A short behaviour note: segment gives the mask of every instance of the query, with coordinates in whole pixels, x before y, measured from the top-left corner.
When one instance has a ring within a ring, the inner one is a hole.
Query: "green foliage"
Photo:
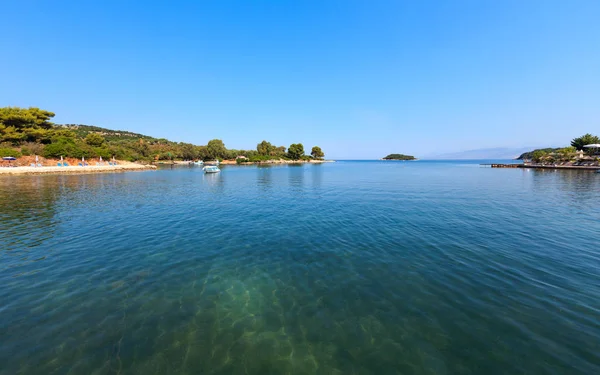
[[[390,154],[383,158],[385,160],[415,160],[416,158],[414,156],[401,154]]]
[[[105,141],[104,137],[97,133],[90,133],[85,137],[85,141],[88,145],[92,146],[99,147],[103,145]]]
[[[241,155],[246,156],[248,161],[263,161],[282,158],[287,160],[286,147],[282,146],[277,147],[269,142],[263,141],[258,145],[256,150],[241,150],[227,149],[221,140],[213,139],[205,146],[199,146],[188,143],[177,143],[161,138],[155,138],[141,134],[119,130],[114,130],[88,125],[54,125],[50,121],[54,113],[36,108],[5,107],[0,109],[0,141],[1,147],[6,148],[16,155],[40,155],[50,158],[68,157],[81,158],[114,157],[121,160],[137,161],[170,160],[176,159],[193,160],[235,159]],[[296,159],[305,157],[302,144],[291,151]]]
[[[3,127],[0,133],[0,142],[8,142],[14,145],[17,145],[25,139],[25,134],[13,126],[3,126]]]
[[[565,154],[573,154],[577,151],[575,147],[572,146],[563,148],[557,150],[558,153]]]
[[[119,130],[113,130],[95,126],[85,125],[68,124],[66,125],[60,125],[61,128],[72,131],[77,138],[85,138],[90,133],[96,133],[104,137],[108,142],[115,141],[129,140],[134,141],[138,141],[142,139],[146,141],[153,141],[159,143],[163,140],[165,144],[170,144],[174,143],[164,139],[156,139],[142,134]]]
[[[72,131],[67,129],[57,128],[53,131],[52,138],[54,142],[54,139],[63,138],[73,139],[73,140],[77,138],[76,134]]]
[[[51,142],[51,138],[54,132],[50,129],[38,128],[28,128],[23,130],[23,139],[28,142],[38,142],[47,144]]]
[[[557,148],[546,148],[542,149],[538,149],[528,152],[522,154],[516,159],[519,160],[532,160],[533,158],[533,154],[537,151],[542,151],[548,154],[551,153],[556,152],[561,149]]]
[[[325,155],[322,150],[319,146],[314,146],[311,151],[311,156],[316,159],[322,159]]]
[[[43,155],[44,145],[39,143],[33,142],[27,142],[29,143],[24,143],[21,147],[21,154],[22,152],[23,156],[38,155]]]
[[[32,107],[26,109],[17,107],[4,107],[0,109],[0,124],[17,129],[37,128],[48,129],[52,128],[53,124],[49,120],[56,115],[51,112]]]
[[[543,160],[549,155],[548,152],[547,152],[543,150],[534,150],[532,154],[532,160],[537,163],[542,161]]]
[[[243,151],[242,150],[228,149],[225,154],[225,159],[238,159],[236,158],[240,155],[243,155]]]
[[[197,149],[194,145],[186,143],[181,143],[180,146],[180,150],[179,157],[184,160],[194,160],[198,158],[199,154]]]
[[[76,146],[74,140],[69,138],[62,137],[58,137],[50,144],[45,146],[42,155],[47,158],[58,158],[62,156],[67,157],[77,157],[81,154],[81,150]]]
[[[273,159],[274,158],[268,155],[253,155],[246,160],[249,162],[265,162]]]
[[[22,154],[18,151],[14,149],[10,148],[6,148],[2,147],[1,149],[0,147],[0,158],[5,157],[12,157],[10,156],[17,158],[22,156]]]
[[[226,151],[227,151],[224,144],[222,140],[216,139],[214,139],[209,141],[206,147],[207,149],[207,155],[209,159],[213,159],[224,158],[226,155]]]
[[[303,144],[300,143],[296,144],[291,144],[289,148],[288,149],[288,156],[293,160],[297,160],[301,159],[305,152],[304,153],[304,149]]]
[[[287,154],[286,150],[287,150],[285,146],[278,146],[280,147],[276,147],[274,151],[274,155],[279,157],[281,158],[286,156]]]
[[[559,149],[555,152],[557,158],[563,161],[569,161],[576,158],[576,148],[571,146],[572,147],[567,147]]]
[[[580,137],[574,138],[571,142],[571,146],[576,148],[578,150],[586,150],[583,146],[590,144],[598,144],[600,143],[600,139],[598,136],[592,135],[588,133]]]
[[[264,140],[262,142],[257,145],[257,151],[259,155],[272,155],[272,154],[275,150],[275,146],[274,146],[269,142],[268,142]]]

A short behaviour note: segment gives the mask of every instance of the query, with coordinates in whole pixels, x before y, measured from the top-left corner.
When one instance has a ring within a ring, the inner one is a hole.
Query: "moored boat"
[[[203,169],[204,172],[207,173],[216,173],[220,172],[220,169],[216,166],[205,166]]]

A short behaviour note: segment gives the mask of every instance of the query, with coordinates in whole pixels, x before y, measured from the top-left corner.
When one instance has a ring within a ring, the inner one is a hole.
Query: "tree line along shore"
[[[0,158],[13,157],[17,159],[9,165],[30,165],[32,156],[38,156],[38,161],[42,158],[42,165],[56,165],[56,161],[62,158],[68,159],[73,163],[80,159],[100,161],[113,159],[144,164],[168,161],[189,160],[228,160],[239,164],[269,162],[298,162],[323,161],[325,154],[319,146],[313,146],[308,156],[302,143],[294,143],[287,147],[274,145],[267,141],[260,142],[255,149],[244,150],[228,149],[220,138],[211,140],[205,145],[198,145],[182,142],[175,142],[128,131],[112,130],[94,126],[69,124],[60,125],[50,122],[55,113],[37,108],[2,107],[0,111]],[[0,165],[7,166],[8,162],[0,161]]]

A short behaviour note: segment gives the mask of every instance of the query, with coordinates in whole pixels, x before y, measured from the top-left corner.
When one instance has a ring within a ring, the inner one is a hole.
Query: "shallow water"
[[[198,167],[120,174],[2,177],[0,183],[0,374],[600,374],[600,174],[575,171],[547,171],[483,168],[473,162],[343,162],[321,165],[254,167],[227,166],[219,175],[204,175]]]

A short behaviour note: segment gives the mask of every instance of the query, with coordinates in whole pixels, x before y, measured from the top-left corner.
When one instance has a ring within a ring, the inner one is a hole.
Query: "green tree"
[[[0,110],[0,123],[8,127],[13,127],[17,129],[32,128],[38,128],[49,129],[53,127],[53,125],[49,120],[56,115],[55,114],[35,107],[26,108],[14,107],[2,107]]]
[[[533,152],[532,159],[533,161],[537,163],[542,161],[546,156],[547,158],[548,153],[542,150],[536,150]]]
[[[51,144],[46,145],[43,150],[43,156],[47,158],[59,158],[60,156],[69,157],[79,157],[81,151],[73,139],[62,137],[58,138],[54,138]]]
[[[212,159],[223,158],[226,156],[226,151],[227,151],[224,144],[222,140],[218,139],[214,139],[209,141],[206,147],[207,149],[208,158]]]
[[[270,155],[275,151],[275,146],[265,140],[262,141],[262,142],[257,145],[257,150],[258,154],[263,156]]]
[[[597,136],[592,135],[588,133],[580,137],[574,138],[571,142],[571,146],[576,148],[578,150],[586,150],[583,146],[590,144],[599,144],[600,142],[600,138]]]
[[[25,134],[21,132],[16,128],[13,126],[4,126],[1,132],[0,133],[0,142],[9,142],[15,145],[17,145],[24,140],[25,136]]]
[[[299,143],[297,144],[291,144],[289,148],[288,149],[288,153],[289,157],[293,160],[296,160],[301,159],[305,152],[304,153],[304,149],[303,144]]]
[[[319,146],[314,146],[311,151],[311,156],[316,159],[322,159],[325,155],[322,150]]]
[[[89,133],[86,137],[85,139],[85,143],[91,146],[99,147],[103,145],[105,141],[104,137],[97,133]]]
[[[0,147],[0,158],[5,157],[13,157],[17,158],[22,156],[22,154],[18,151],[14,149],[10,148]]]
[[[275,149],[275,155],[279,157],[284,157],[286,154],[286,147],[284,146],[280,146]]]
[[[209,156],[207,146],[197,146],[196,151],[199,159],[204,160],[208,160],[209,158]]]
[[[181,143],[181,150],[180,155],[182,159],[187,160],[194,160],[198,157],[198,153],[195,146],[191,144],[187,143],[183,143],[182,145]]]
[[[556,151],[556,152],[560,157],[561,160],[566,161],[573,159],[576,155],[576,148],[571,146],[572,147],[568,147],[562,148]]]
[[[76,137],[76,134],[72,131],[67,129],[57,129],[53,131],[52,136],[52,141],[59,138],[64,138],[73,139],[73,141]]]
[[[48,129],[40,128],[28,128],[23,130],[23,139],[29,142],[51,143],[52,131]]]
[[[225,159],[232,160],[236,159],[238,155],[243,155],[243,151],[239,150],[232,149],[228,149],[226,152]]]

